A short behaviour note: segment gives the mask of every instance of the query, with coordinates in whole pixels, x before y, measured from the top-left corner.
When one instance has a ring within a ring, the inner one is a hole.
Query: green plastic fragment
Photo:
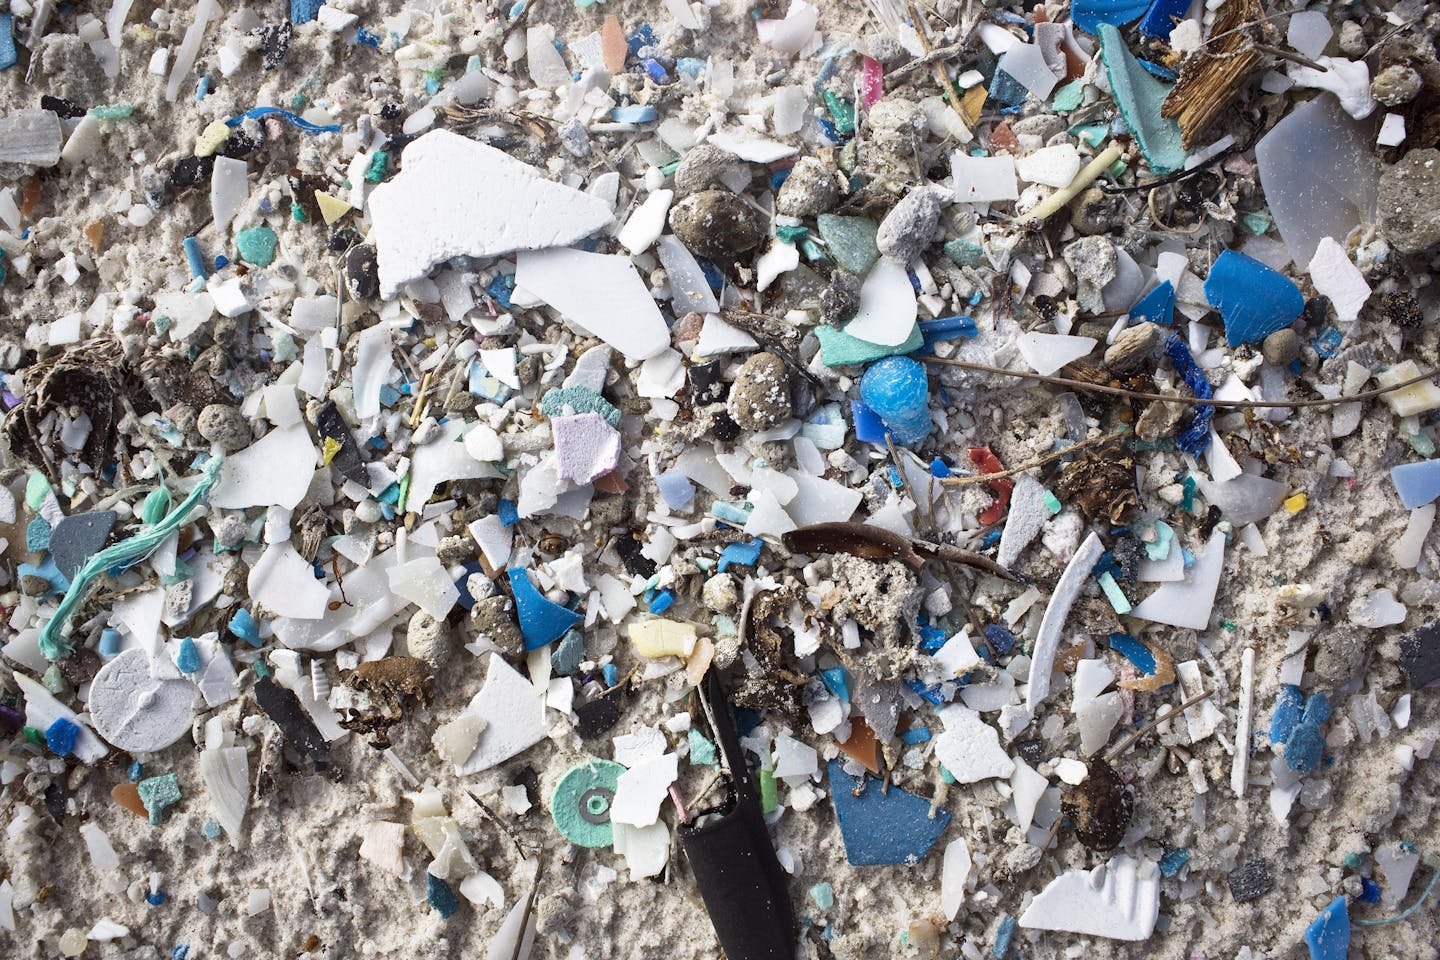
[[[1234,632],[1238,626],[1233,621],[1223,620],[1220,623],[1221,628],[1229,632]]]
[[[818,908],[826,911],[834,905],[834,894],[832,885],[826,882],[818,882],[809,889],[809,895]]]
[[[308,217],[300,203],[292,200],[291,209],[291,215],[293,220],[297,222],[308,222]]]
[[[1254,235],[1259,236],[1265,234],[1268,230],[1272,222],[1270,218],[1262,213],[1255,212],[1243,215],[1241,219],[1244,224]]]
[[[826,90],[823,95],[828,110],[832,118],[837,132],[844,134],[852,133],[856,130],[855,115],[855,109],[853,103],[838,96],[830,90]]]
[[[795,243],[800,239],[808,235],[808,228],[802,225],[777,225],[775,228],[775,234],[778,239],[786,243]]]
[[[236,234],[236,246],[242,260],[255,266],[264,267],[274,262],[278,240],[273,230],[266,226],[258,226],[241,231]]]
[[[1187,476],[1182,483],[1183,496],[1181,506],[1183,511],[1189,513],[1194,511],[1195,503],[1195,495],[1198,485],[1196,480],[1191,476]]]
[[[1415,452],[1423,457],[1429,458],[1435,453],[1435,447],[1433,441],[1423,433],[1410,433],[1406,432],[1405,436]]]
[[[1139,141],[1142,154],[1155,174],[1162,175],[1181,169],[1187,156],[1178,124],[1172,119],[1162,116],[1161,108],[1171,89],[1171,85],[1157,78],[1144,69],[1130,52],[1117,28],[1111,24],[1100,24],[1101,53],[1114,99],[1126,125]]]
[[[66,680],[58,665],[52,662],[42,674],[40,683],[50,692],[58,696],[63,695],[66,689]]]
[[[799,240],[798,247],[807,262],[825,264],[829,263],[830,259],[822,246],[811,236],[808,234]]]
[[[941,764],[942,781],[947,784],[952,784],[956,782],[955,778],[943,764]]]
[[[42,747],[46,747],[46,740],[43,733],[38,729],[32,726],[27,725],[22,728],[23,737],[36,745]]]
[[[877,345],[853,336],[840,329],[828,326],[815,327],[814,332],[820,343],[822,360],[826,366],[835,367],[870,362],[887,356],[905,354],[921,348],[924,341],[918,324],[915,324],[909,337],[901,344],[894,346]]]
[[[364,180],[369,183],[375,184],[383,181],[388,168],[388,153],[384,151],[376,151],[372,156],[364,175]]]
[[[689,749],[689,762],[693,765],[713,766],[716,762],[716,748],[714,744],[702,735],[692,728],[687,734]]]
[[[297,93],[291,97],[290,105],[292,110],[298,110],[304,107],[308,101],[305,94]]]
[[[852,273],[859,275],[865,274],[880,256],[876,242],[878,226],[870,219],[829,214],[820,214],[817,218],[818,233],[829,249],[830,255],[839,266]]]
[[[574,844],[589,848],[608,847],[613,841],[613,831],[609,816],[619,778],[627,769],[621,764],[597,758],[593,758],[571,768],[561,779],[551,796],[551,816],[559,832]]]
[[[1129,164],[1123,159],[1118,159],[1105,170],[1107,175],[1111,180],[1118,180],[1129,168]]]
[[[180,800],[182,796],[177,777],[173,772],[164,775],[141,780],[136,785],[139,796],[148,813],[150,825],[159,826],[163,821],[163,811]]]
[[[1069,132],[1090,147],[1098,151],[1109,135],[1110,128],[1109,124],[1081,124],[1070,128]]]
[[[1173,529],[1163,521],[1156,521],[1154,528],[1156,536],[1154,541],[1146,544],[1147,557],[1153,561],[1163,561],[1169,556],[1174,535]]]
[[[257,660],[252,665],[252,670],[256,677],[262,679],[271,676],[272,672],[266,663],[261,660]]]
[[[1085,82],[1084,78],[1077,79],[1061,87],[1052,94],[1051,103],[1052,107],[1059,112],[1067,112],[1075,110],[1083,102]]]
[[[1048,513],[1053,516],[1062,511],[1062,503],[1053,493],[1047,490],[1044,495],[1043,502]]]
[[[943,252],[956,266],[965,267],[979,267],[984,260],[984,250],[983,246],[961,238],[956,238],[949,241],[944,245]]]
[[[1357,870],[1363,865],[1363,858],[1358,854],[1353,852],[1346,855],[1342,862],[1345,867],[1352,870]]]
[[[114,121],[128,119],[133,113],[133,107],[130,103],[120,102],[115,104],[95,106],[88,112],[97,119]]]
[[[681,160],[675,160],[660,167],[661,174],[665,176],[671,176],[678,168],[680,164]]]
[[[43,473],[35,472],[28,477],[26,486],[25,499],[26,505],[33,511],[38,511],[51,489],[50,483]]]
[[[541,401],[541,411],[549,418],[565,415],[567,407],[575,413],[595,413],[601,416],[610,426],[618,429],[621,418],[621,412],[590,387],[578,385],[553,389],[545,394]]]
[[[1131,610],[1132,606],[1121,590],[1110,571],[1106,571],[1098,578],[1098,582],[1117,614],[1122,615],[1128,614]]]
[[[767,814],[775,811],[778,807],[778,800],[777,789],[773,771],[762,768],[759,772],[759,781],[762,812]]]

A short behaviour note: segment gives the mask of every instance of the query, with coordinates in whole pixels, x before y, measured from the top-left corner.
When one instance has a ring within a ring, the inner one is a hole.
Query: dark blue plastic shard
[[[828,768],[832,797],[842,834],[847,858],[852,865],[917,864],[943,833],[951,819],[949,811],[939,810],[930,818],[930,802],[892,785],[883,793],[879,781],[868,781],[858,797],[853,794],[859,782],[844,772],[841,760],[832,760]]]
[[[1149,5],[1148,0],[1077,0],[1072,5],[1071,20],[1084,31],[1093,35],[1098,34],[1100,24],[1104,23],[1119,26],[1127,25],[1144,16]]]
[[[558,639],[583,620],[582,615],[545,598],[533,584],[525,570],[517,567],[507,570],[526,651],[538,649]]]
[[[1167,280],[1149,292],[1130,309],[1131,323],[1152,322],[1166,326],[1172,326],[1174,321],[1175,295],[1173,284]]]
[[[1304,298],[1297,286],[1285,276],[1253,258],[1227,249],[1216,259],[1204,284],[1204,292],[1208,302],[1222,314],[1228,345],[1258,344],[1271,334],[1288,326],[1298,318],[1304,308]]]

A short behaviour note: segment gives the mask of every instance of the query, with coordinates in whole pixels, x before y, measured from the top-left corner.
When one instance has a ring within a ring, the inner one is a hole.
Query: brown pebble
[[[1299,337],[1293,329],[1285,328],[1267,336],[1262,343],[1262,354],[1266,362],[1276,366],[1285,366],[1300,356],[1300,342]]]
[[[750,356],[738,370],[728,401],[727,409],[730,416],[741,428],[754,431],[766,430],[779,425],[789,418],[792,412],[788,370],[783,360],[775,354],[763,352]]]

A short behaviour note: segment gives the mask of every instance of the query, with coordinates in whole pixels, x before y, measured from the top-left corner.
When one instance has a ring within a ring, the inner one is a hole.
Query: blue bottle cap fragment
[[[1307,700],[1299,720],[1289,732],[1284,743],[1284,758],[1287,766],[1300,773],[1307,773],[1319,765],[1324,755],[1325,741],[1321,726],[1331,717],[1332,710],[1327,697],[1322,693],[1316,693]]]
[[[1170,327],[1174,322],[1175,292],[1172,283],[1166,280],[1142,297],[1129,311],[1132,324],[1151,322]]]
[[[747,542],[733,542],[729,544],[722,550],[717,567],[719,572],[723,572],[731,565],[753,566],[758,560],[763,548],[763,542],[757,539]]]
[[[882,420],[864,403],[858,400],[851,403],[852,416],[856,438],[860,442],[884,444],[885,440],[885,426]]]
[[[1309,950],[1310,960],[1346,960],[1351,938],[1351,926],[1345,896],[1339,896],[1328,905],[1306,929],[1303,939]]]
[[[58,717],[46,729],[44,733],[47,745],[52,752],[61,757],[70,756],[73,752],[79,733],[79,728],[77,724],[65,717]]]
[[[517,567],[508,569],[508,576],[516,608],[517,617],[524,639],[526,651],[540,648],[558,639],[584,619],[581,615],[545,598],[533,584],[525,570]]]
[[[1078,0],[1072,5],[1071,18],[1076,25],[1089,34],[1096,35],[1101,22],[1124,27],[1142,17],[1145,13],[1149,4],[1148,0]]]
[[[1222,314],[1228,345],[1258,344],[1271,334],[1288,326],[1300,316],[1305,304],[1299,288],[1288,278],[1256,259],[1232,250],[1224,250],[1214,262],[1203,288],[1208,302]]]
[[[862,400],[883,422],[897,444],[910,445],[922,442],[931,432],[928,377],[923,364],[909,357],[891,356],[870,365],[862,376],[860,386]]]
[[[1145,675],[1152,675],[1156,674],[1157,664],[1154,654],[1140,642],[1130,635],[1116,632],[1110,634],[1108,640],[1110,648],[1123,656]]]
[[[1430,503],[1440,496],[1440,459],[1430,459],[1413,463],[1401,464],[1391,469],[1391,477],[1404,508],[1412,510]]]
[[[1272,744],[1283,744],[1300,720],[1303,704],[1303,694],[1299,687],[1287,684],[1282,686],[1278,694],[1272,716],[1269,736]]]
[[[592,759],[573,767],[562,777],[551,796],[551,817],[560,833],[573,843],[586,848],[606,847],[613,843],[613,831],[610,815],[619,777],[627,769],[621,764],[601,759]]]
[[[1184,19],[1190,5],[1190,0],[1154,0],[1147,11],[1138,28],[1141,34],[1147,37],[1156,38],[1168,41],[1174,28],[1180,20]]]
[[[107,510],[84,513],[66,517],[57,523],[49,538],[49,549],[60,573],[68,579],[72,579],[81,566],[104,546],[118,519],[116,512]]]
[[[893,785],[883,793],[878,781],[865,784],[859,795],[855,795],[856,779],[845,773],[841,760],[831,760],[828,770],[832,799],[839,822],[848,861],[853,865],[873,865],[914,863],[922,859],[948,826],[952,814],[941,809],[930,818],[930,802]]]
[[[430,905],[442,918],[447,920],[459,910],[459,903],[453,891],[445,881],[427,873],[427,899]]]

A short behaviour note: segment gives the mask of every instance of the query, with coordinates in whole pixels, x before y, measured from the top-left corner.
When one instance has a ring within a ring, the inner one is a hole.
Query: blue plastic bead
[[[1270,334],[1287,327],[1297,319],[1304,308],[1304,299],[1299,289],[1291,280],[1258,260],[1232,250],[1224,250],[1214,263],[1203,287],[1207,301],[1222,314],[1228,345],[1258,344]]]
[[[122,638],[120,632],[113,628],[105,628],[100,635],[97,652],[104,657],[112,657],[119,653]]]
[[[545,598],[533,584],[525,570],[517,567],[508,569],[508,575],[526,650],[538,649],[558,639],[583,620],[582,615]]]
[[[72,754],[78,737],[80,728],[72,721],[64,717],[58,717],[45,729],[45,739],[50,750],[58,756],[64,757]]]
[[[909,357],[894,356],[881,359],[868,367],[861,379],[861,397],[865,404],[884,422],[895,442],[907,446],[922,442],[929,435],[931,428],[928,377],[923,364]]]
[[[1334,899],[1305,930],[1304,939],[1309,951],[1310,960],[1346,960],[1351,938],[1351,927],[1345,896]]]
[[[164,904],[168,898],[167,894],[162,890],[157,890],[146,894],[146,900],[147,903],[153,906],[159,906]]]

